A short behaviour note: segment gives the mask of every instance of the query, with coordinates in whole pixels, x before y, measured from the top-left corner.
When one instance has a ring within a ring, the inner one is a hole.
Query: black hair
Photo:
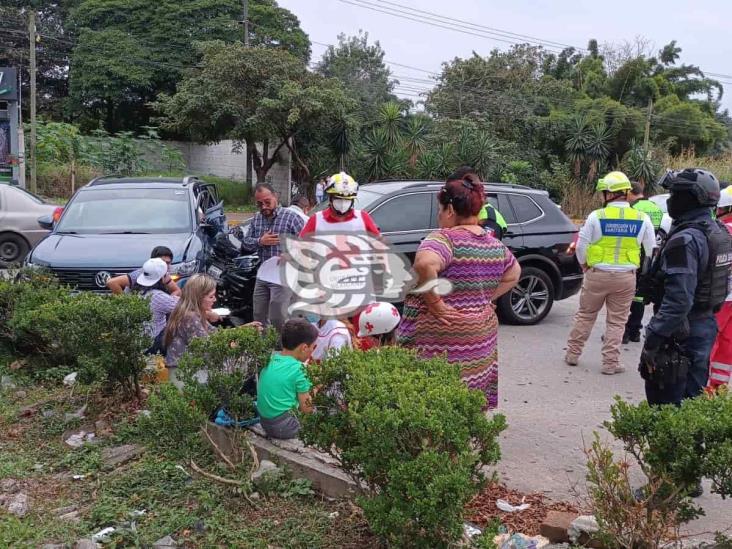
[[[277,194],[274,188],[271,184],[267,183],[257,183],[254,190],[255,193],[262,190],[266,190],[270,192],[275,195],[277,195]]]
[[[293,319],[285,322],[281,333],[282,347],[286,350],[291,351],[303,344],[312,345],[316,340],[319,333],[318,329],[311,323],[303,319]]]
[[[643,187],[640,183],[640,182],[635,181],[631,181],[631,193],[635,195],[644,195],[644,191]]]
[[[307,196],[303,195],[298,195],[293,199],[292,204],[296,205],[302,208],[309,208],[311,204],[309,199]]]
[[[171,249],[165,246],[156,246],[151,253],[150,258],[156,258],[169,257],[172,259],[174,255]]]

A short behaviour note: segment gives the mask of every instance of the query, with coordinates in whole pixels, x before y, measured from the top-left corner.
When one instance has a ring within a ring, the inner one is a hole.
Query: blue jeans
[[[672,404],[679,405],[684,398],[693,398],[703,393],[708,381],[710,354],[718,332],[718,327],[714,316],[711,312],[703,315],[689,317],[690,335],[681,345],[684,353],[690,360],[689,370],[686,379],[672,385],[659,386],[652,382],[646,381],[645,387],[647,399],[650,404]]]

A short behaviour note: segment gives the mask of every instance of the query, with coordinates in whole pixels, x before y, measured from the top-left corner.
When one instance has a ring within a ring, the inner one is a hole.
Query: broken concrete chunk
[[[577,513],[554,511],[550,511],[540,527],[540,534],[548,539],[553,543],[564,543],[569,541],[569,536],[568,531],[572,523],[578,516]]]
[[[153,549],[167,549],[176,548],[177,544],[172,537],[168,535],[156,541],[153,545]]]
[[[143,452],[143,448],[141,446],[134,444],[128,444],[120,446],[102,449],[102,456],[103,466],[106,468],[115,468],[137,458]]]
[[[81,539],[76,541],[74,545],[74,549],[98,549],[98,544],[90,539]]]
[[[279,469],[276,464],[268,460],[261,460],[259,467],[252,475],[252,481],[256,481],[270,471],[276,471]]]
[[[9,501],[7,505],[7,511],[12,514],[20,518],[26,516],[30,509],[30,505],[28,496],[25,493],[21,492],[14,495]]]

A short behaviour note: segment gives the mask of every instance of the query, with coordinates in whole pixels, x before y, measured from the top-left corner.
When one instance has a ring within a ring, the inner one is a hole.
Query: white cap
[[[144,263],[142,269],[142,274],[138,277],[136,282],[140,285],[147,287],[151,287],[157,283],[167,274],[168,268],[166,262],[159,258],[151,258]]]

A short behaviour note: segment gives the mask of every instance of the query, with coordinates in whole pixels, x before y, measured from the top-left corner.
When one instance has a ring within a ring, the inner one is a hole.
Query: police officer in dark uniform
[[[724,301],[727,294],[727,283],[732,255],[732,241],[725,227],[711,217],[711,208],[715,207],[720,196],[719,182],[712,173],[701,169],[687,169],[667,173],[660,184],[670,192],[667,211],[674,221],[666,242],[654,261],[644,285],[648,295],[654,303],[655,314],[648,325],[639,370],[644,379],[647,399],[650,404],[680,404],[683,399],[698,396],[707,384],[710,353],[718,331],[714,313]]]

